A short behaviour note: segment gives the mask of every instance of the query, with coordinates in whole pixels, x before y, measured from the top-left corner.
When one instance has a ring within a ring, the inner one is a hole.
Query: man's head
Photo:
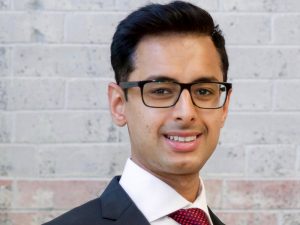
[[[223,38],[219,30],[215,27],[212,19],[208,13],[188,3],[176,2],[168,5],[149,5],[134,12],[121,22],[116,32],[112,46],[112,62],[116,75],[117,83],[110,83],[108,92],[111,112],[114,122],[120,126],[127,125],[131,144],[131,159],[150,172],[165,180],[173,176],[196,175],[211,155],[216,147],[221,129],[227,116],[231,84],[226,83],[228,64]]]
[[[215,25],[213,20],[209,13],[204,10],[189,3],[178,1],[165,5],[153,4],[143,7],[132,13],[119,24],[113,37],[113,41],[111,45],[111,63],[115,73],[115,77],[117,84],[121,81],[127,81],[130,74],[135,68],[135,54],[137,46],[142,39],[147,36],[157,36],[169,33],[177,33],[205,35],[211,38],[219,54],[221,64],[220,64],[223,74],[223,81],[227,82],[227,74],[229,65],[226,51],[224,38],[219,28]]]

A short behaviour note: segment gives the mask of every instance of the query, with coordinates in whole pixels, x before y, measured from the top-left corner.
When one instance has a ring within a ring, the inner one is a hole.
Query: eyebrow
[[[147,80],[165,81],[168,81],[179,82],[179,81],[173,78],[167,77],[169,76],[161,75],[152,75],[146,78],[148,79]],[[192,83],[195,82],[210,82],[214,81],[216,82],[220,82],[216,77],[207,75],[208,76],[203,76],[197,79],[192,81]]]

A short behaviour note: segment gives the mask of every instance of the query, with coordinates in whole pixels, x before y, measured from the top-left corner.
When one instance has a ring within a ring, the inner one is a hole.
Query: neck
[[[195,201],[201,188],[199,174],[197,173],[198,174],[182,175],[162,176],[154,175],[156,176],[176,190],[179,194],[187,200],[191,202]]]
[[[132,158],[130,159],[135,162],[135,163],[161,180],[166,183],[179,193],[180,195],[190,202],[194,202],[195,201],[197,197],[199,192],[201,192],[202,188],[200,184],[199,172],[192,173],[188,174],[180,174],[164,173],[160,173],[152,171],[149,169],[145,167],[140,163]]]

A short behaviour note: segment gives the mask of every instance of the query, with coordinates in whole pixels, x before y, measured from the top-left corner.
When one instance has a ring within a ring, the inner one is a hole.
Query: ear
[[[222,109],[223,110],[223,114],[221,120],[221,127],[225,127],[224,126],[228,113],[229,108],[231,93],[232,93],[232,89],[230,89],[228,93],[226,101]]]
[[[126,124],[125,109],[125,105],[126,101],[123,90],[115,83],[111,82],[108,86],[108,94],[110,111],[112,116],[112,118],[115,124],[119,126],[123,126]]]

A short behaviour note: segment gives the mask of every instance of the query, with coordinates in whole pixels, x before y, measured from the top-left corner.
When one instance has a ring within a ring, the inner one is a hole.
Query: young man
[[[133,12],[119,24],[115,33],[111,47],[111,61],[115,73],[116,83],[110,83],[108,89],[110,108],[113,120],[119,126],[127,125],[130,137],[131,147],[131,155],[126,164],[122,177],[115,177],[100,197],[72,210],[50,222],[46,225],[108,225],[112,224],[127,225],[165,225],[188,224],[219,225],[223,224],[212,212],[207,206],[204,186],[200,177],[199,172],[216,148],[221,128],[223,127],[227,115],[231,88],[231,84],[227,82],[228,61],[225,46],[225,42],[220,30],[215,25],[210,15],[205,11],[191,4],[183,2],[174,2],[166,5],[152,4]]]

